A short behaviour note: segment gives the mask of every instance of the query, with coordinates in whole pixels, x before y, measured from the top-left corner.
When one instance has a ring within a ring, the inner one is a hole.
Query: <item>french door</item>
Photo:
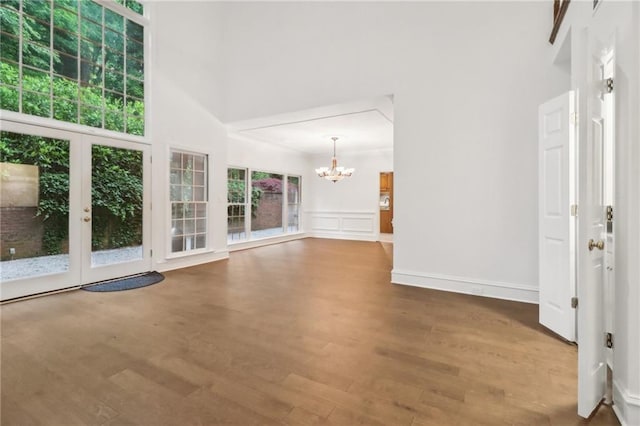
[[[150,154],[149,145],[41,127],[1,121],[0,170],[2,181],[0,191],[0,299],[4,300],[67,288],[138,273],[150,270]]]

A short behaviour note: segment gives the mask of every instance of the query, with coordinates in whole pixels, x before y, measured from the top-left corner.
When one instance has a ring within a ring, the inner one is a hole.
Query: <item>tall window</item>
[[[283,176],[284,175],[259,171],[252,171],[251,176],[251,184],[252,188],[257,194],[257,203],[252,203],[251,238],[262,238],[277,235],[284,233],[283,224],[283,191],[284,187]]]
[[[227,230],[229,242],[246,239],[245,218],[247,194],[247,187],[246,183],[247,173],[246,169],[228,168],[228,225]]]
[[[287,181],[287,232],[295,232],[299,231],[300,198],[300,177],[296,176],[288,176]]]
[[[0,8],[0,108],[7,110],[136,135],[144,135],[145,104],[144,99],[144,20],[133,16],[125,17],[105,5],[88,0],[1,0]],[[142,13],[142,4],[132,0],[118,0],[134,12]]]
[[[300,230],[299,216],[300,212],[300,190],[301,178],[297,176],[287,176],[282,174],[259,171],[252,171],[242,168],[228,168],[228,235],[227,239],[229,243],[250,239],[256,239],[296,232]],[[284,196],[286,192],[288,202],[284,204]]]
[[[207,155],[180,151],[172,150],[170,162],[170,190],[171,212],[171,252],[175,253],[206,248],[207,244],[207,220],[208,202],[207,179]]]

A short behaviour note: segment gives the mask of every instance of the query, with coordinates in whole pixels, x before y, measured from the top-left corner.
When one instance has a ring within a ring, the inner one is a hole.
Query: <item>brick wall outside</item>
[[[282,219],[282,211],[283,193],[265,192],[261,196],[258,206],[257,213],[252,219],[251,224],[251,230],[254,231],[275,228],[279,228],[283,226]]]
[[[3,261],[11,259],[10,248],[14,248],[15,252],[14,259],[25,258],[42,255],[42,240],[44,228],[41,218],[36,215],[37,207],[4,207],[0,209],[0,257]]]

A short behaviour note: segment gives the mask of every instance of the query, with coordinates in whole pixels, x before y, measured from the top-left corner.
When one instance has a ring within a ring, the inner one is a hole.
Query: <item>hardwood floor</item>
[[[165,282],[138,290],[110,293],[72,292],[2,305],[1,425],[205,425],[209,424],[468,425],[575,425],[585,423],[576,414],[576,347],[563,343],[537,324],[537,306],[401,286],[390,285],[391,251],[379,243],[307,239],[233,253],[230,260],[165,273]],[[618,424],[610,408],[602,407],[590,423],[600,425]]]

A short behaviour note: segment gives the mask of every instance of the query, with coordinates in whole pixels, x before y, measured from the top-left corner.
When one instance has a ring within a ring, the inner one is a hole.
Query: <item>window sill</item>
[[[300,230],[299,232],[283,234],[275,236],[237,241],[232,243],[228,242],[227,244],[229,251],[233,251],[246,249],[284,242],[305,238],[308,236],[306,232]]]
[[[196,250],[183,251],[181,252],[171,253],[165,256],[165,260],[180,259],[182,258],[194,256],[206,254],[210,254],[222,252],[224,250],[204,249],[194,249]]]

